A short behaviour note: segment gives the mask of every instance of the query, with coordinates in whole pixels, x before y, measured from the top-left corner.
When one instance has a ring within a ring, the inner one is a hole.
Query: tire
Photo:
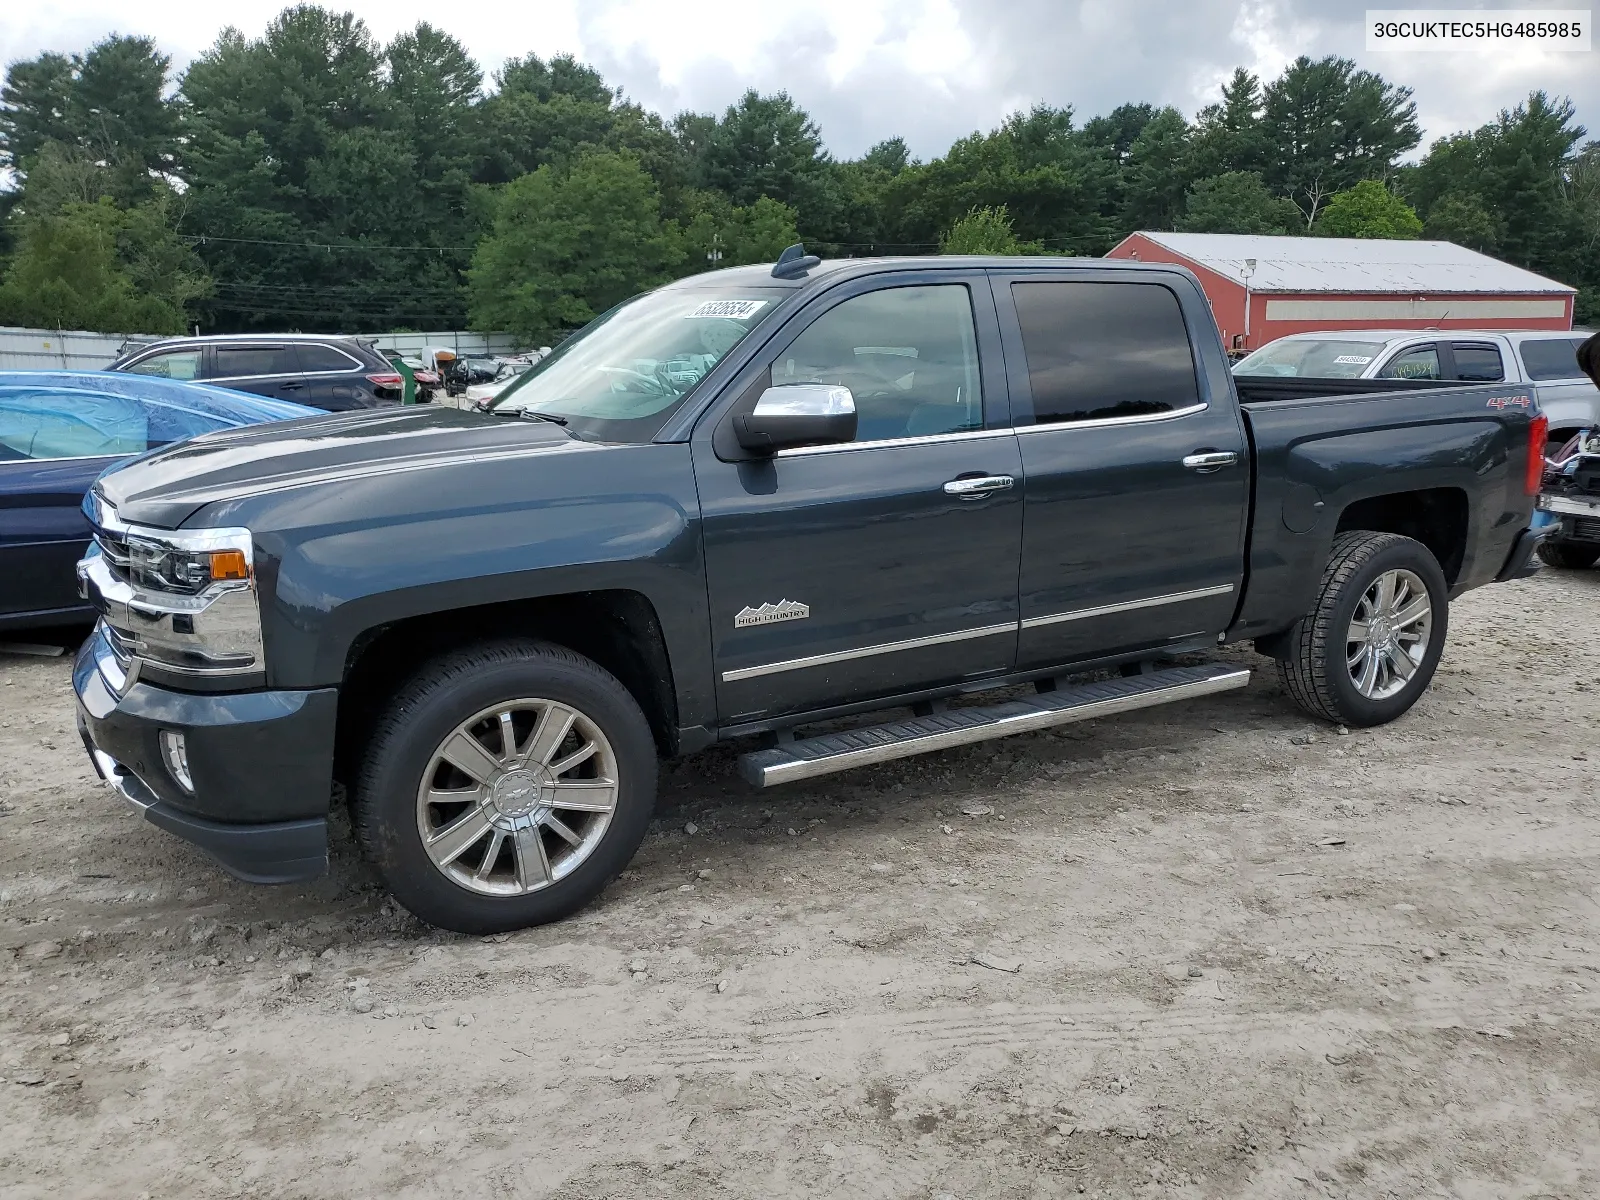
[[[1315,606],[1289,630],[1283,641],[1285,657],[1279,660],[1280,679],[1289,695],[1304,711],[1330,721],[1365,727],[1390,722],[1406,712],[1426,690],[1442,654],[1448,623],[1448,587],[1432,552],[1416,541],[1397,534],[1351,531],[1336,537]],[[1383,579],[1392,581],[1393,605],[1402,621],[1424,594],[1428,605],[1425,616],[1403,625],[1372,609]],[[1380,648],[1361,652],[1356,628],[1369,629]],[[1380,619],[1352,628],[1359,611]],[[1393,639],[1387,638],[1385,626],[1396,628]],[[1350,652],[1354,646],[1361,656],[1353,662]],[[1363,683],[1370,678],[1371,690],[1363,692]]]
[[[1563,569],[1580,570],[1592,567],[1600,558],[1600,546],[1581,544],[1554,542],[1547,540],[1541,541],[1537,549],[1538,557],[1549,566]]]
[[[456,651],[433,660],[402,686],[374,727],[359,770],[353,816],[358,838],[395,898],[422,921],[463,934],[496,933],[555,921],[586,905],[624,868],[644,837],[656,795],[657,748],[649,724],[631,694],[607,671],[566,648],[532,640],[505,640]],[[510,724],[510,747],[503,731]]]

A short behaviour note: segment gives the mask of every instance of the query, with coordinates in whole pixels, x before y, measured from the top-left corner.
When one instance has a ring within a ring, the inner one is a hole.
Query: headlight
[[[96,513],[96,541],[78,567],[83,594],[93,602],[126,654],[136,661],[129,677],[166,675],[175,683],[209,679],[247,686],[265,671],[261,626],[255,586],[252,537],[245,529],[158,530],[125,525],[102,502]]]
[[[197,595],[214,583],[246,581],[250,578],[249,548],[250,540],[247,532],[237,531],[243,538],[212,538],[206,548],[189,548],[172,540],[154,540],[130,535],[126,542],[130,582],[139,587],[188,595]],[[225,545],[229,540],[243,544]],[[225,534],[236,531],[216,531]]]

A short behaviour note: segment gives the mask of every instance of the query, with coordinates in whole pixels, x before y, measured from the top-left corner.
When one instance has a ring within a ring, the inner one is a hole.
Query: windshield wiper
[[[524,408],[516,410],[516,414],[520,419],[533,420],[539,420],[555,424],[563,427],[568,425],[568,418],[562,416]]]

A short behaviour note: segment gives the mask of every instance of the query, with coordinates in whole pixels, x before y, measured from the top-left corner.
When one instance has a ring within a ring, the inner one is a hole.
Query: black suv
[[[404,379],[371,342],[352,337],[297,334],[293,335],[225,335],[167,339],[127,350],[107,369],[186,381],[201,381],[218,386],[265,395],[331,411],[369,408],[399,403]]]

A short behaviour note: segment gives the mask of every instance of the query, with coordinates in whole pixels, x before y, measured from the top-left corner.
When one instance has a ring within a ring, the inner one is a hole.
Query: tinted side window
[[[255,376],[300,373],[292,346],[250,346],[245,347],[218,347],[215,351],[216,368],[213,377],[221,379]]]
[[[1578,365],[1576,355],[1583,339],[1540,339],[1522,341],[1519,350],[1528,378],[1535,381],[1584,377]]]
[[[1396,355],[1380,371],[1378,378],[1393,379],[1442,379],[1442,372],[1436,346],[1431,344],[1408,349]]]
[[[1501,355],[1497,347],[1487,344],[1465,344],[1457,343],[1451,347],[1457,370],[1457,378],[1463,381],[1480,382],[1494,382],[1503,380],[1505,376]]]
[[[1024,345],[1036,423],[1058,423],[1166,413],[1200,403],[1190,342],[1176,295],[1160,284],[1083,282],[1012,283]]]
[[[126,368],[131,373],[187,381],[196,379],[200,372],[202,350],[189,350],[171,351],[150,356]]]
[[[296,346],[301,369],[306,372],[327,372],[348,371],[356,369],[361,365],[348,355],[335,347],[321,343],[301,343]]]
[[[851,389],[858,412],[857,442],[928,435],[980,428],[983,422],[975,328],[967,286],[940,284],[887,289],[856,296],[831,309],[803,331],[772,366],[772,386],[811,382],[839,383]]]

